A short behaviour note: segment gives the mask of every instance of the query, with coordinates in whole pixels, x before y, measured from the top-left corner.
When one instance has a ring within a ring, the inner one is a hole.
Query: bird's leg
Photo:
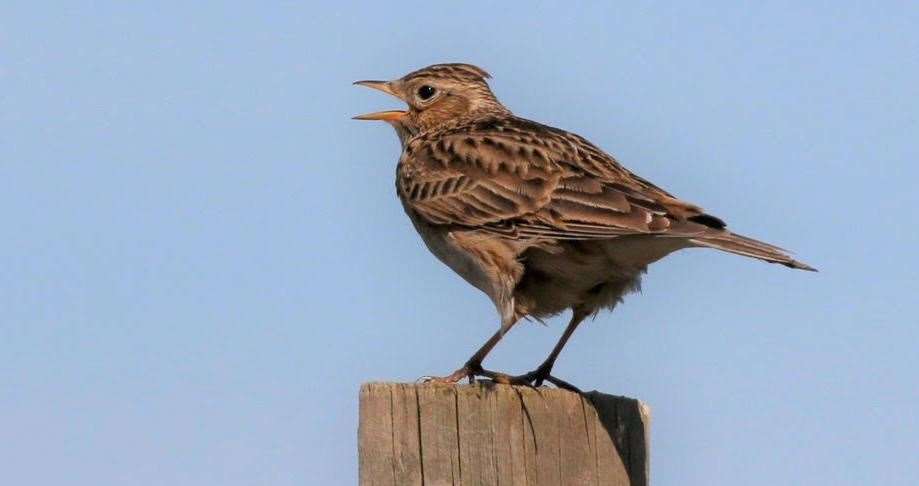
[[[575,309],[573,312],[571,320],[550,354],[542,364],[535,370],[527,374],[532,374],[535,386],[540,386],[544,380],[551,378],[551,371],[560,353],[580,323],[587,317],[588,313]]]
[[[541,386],[544,381],[548,381],[561,388],[580,393],[580,390],[568,383],[551,375],[552,368],[560,353],[580,323],[586,318],[589,313],[578,309],[574,309],[571,320],[557,343],[550,354],[542,364],[534,370],[523,375],[515,376],[510,376],[498,373],[481,373],[482,376],[486,376],[500,383],[524,385]]]
[[[449,375],[442,377],[422,377],[421,380],[428,382],[453,384],[465,378],[469,379],[470,383],[474,383],[476,376],[488,376],[493,373],[485,371],[482,367],[482,363],[485,358],[511,327],[516,323],[516,319],[512,321],[503,323],[500,329],[492,336],[468,359],[464,365]]]

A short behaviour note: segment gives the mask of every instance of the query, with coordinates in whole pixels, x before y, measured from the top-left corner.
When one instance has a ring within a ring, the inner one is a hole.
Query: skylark
[[[486,80],[491,76],[482,69],[468,64],[439,64],[423,68],[392,81],[359,81],[354,84],[381,90],[406,102],[409,108],[361,115],[355,119],[386,121],[395,128],[403,149],[397,166],[396,189],[404,209],[432,254],[491,298],[501,318],[499,330],[458,370],[434,381],[453,383],[465,377],[486,376],[500,382],[540,385],[545,381],[573,388],[550,373],[561,350],[582,320],[604,309],[613,309],[627,293],[637,290],[648,265],[680,249],[701,247],[712,248],[798,269],[815,270],[772,245],[730,232],[723,221],[625,169],[617,160],[578,135],[515,116],[493,94]],[[572,309],[571,321],[545,361],[533,371],[517,377],[482,369],[482,361],[508,330],[523,317],[542,319]]]

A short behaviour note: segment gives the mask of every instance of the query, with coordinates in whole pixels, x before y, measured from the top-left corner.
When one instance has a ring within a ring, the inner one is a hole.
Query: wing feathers
[[[581,137],[527,120],[511,117],[483,121],[434,133],[428,132],[409,141],[400,160],[397,185],[400,196],[410,209],[431,223],[476,228],[509,238],[565,240],[601,239],[640,234],[685,238],[697,245],[714,248],[810,271],[814,268],[790,258],[781,248],[725,231],[723,221],[706,213],[699,207],[676,198],[649,182],[631,173],[612,158]]]
[[[621,213],[628,213],[632,207],[625,195],[620,192],[607,188],[602,188],[601,191],[590,193],[576,191],[564,188],[554,190],[552,195],[554,200],[562,200],[577,204],[610,210]]]

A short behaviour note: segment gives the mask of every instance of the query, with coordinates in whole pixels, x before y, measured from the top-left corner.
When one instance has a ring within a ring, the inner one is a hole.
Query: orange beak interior
[[[359,115],[352,117],[356,120],[370,120],[393,121],[399,120],[402,116],[406,115],[406,111],[400,110],[390,110],[386,111],[383,111]]]

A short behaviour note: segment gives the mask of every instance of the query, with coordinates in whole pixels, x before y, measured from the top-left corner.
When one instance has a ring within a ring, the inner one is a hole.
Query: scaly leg
[[[557,343],[550,354],[542,364],[534,370],[523,375],[511,376],[500,373],[488,372],[484,370],[479,375],[488,377],[499,383],[523,385],[541,386],[545,380],[559,387],[580,393],[579,389],[572,385],[551,375],[552,369],[560,353],[578,326],[590,313],[574,308],[571,320]]]
[[[518,320],[515,318],[512,322],[504,325],[492,336],[468,359],[464,365],[449,375],[441,377],[432,377],[428,376],[420,378],[419,380],[429,382],[449,384],[453,384],[464,378],[468,378],[470,383],[475,382],[475,376],[484,376],[489,377],[493,373],[487,371],[482,368],[482,363],[485,358],[495,346]]]

